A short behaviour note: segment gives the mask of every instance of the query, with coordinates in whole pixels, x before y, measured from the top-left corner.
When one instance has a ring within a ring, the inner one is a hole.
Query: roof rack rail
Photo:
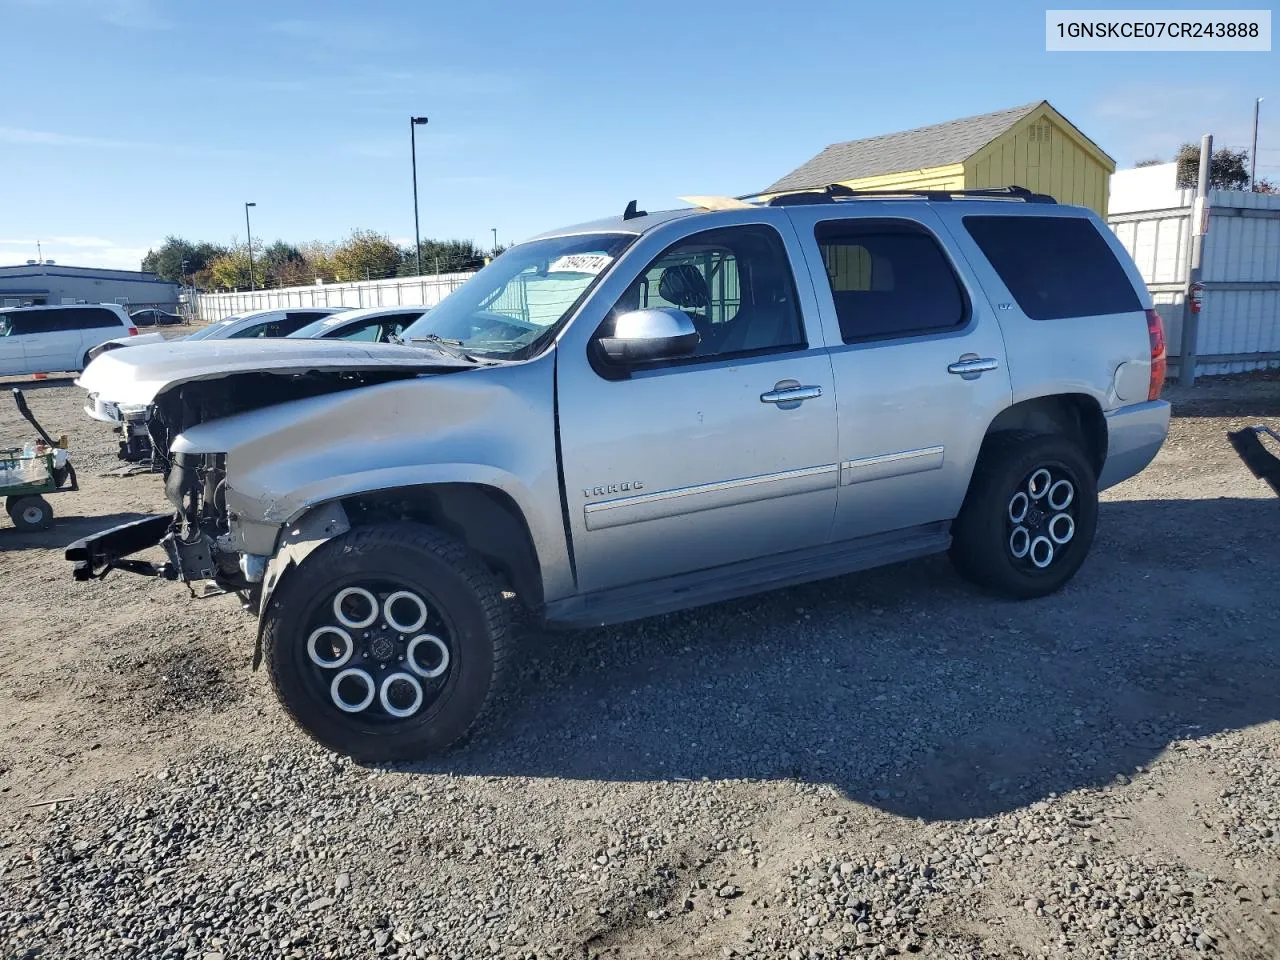
[[[767,201],[768,206],[778,206],[818,204],[847,200],[868,199],[923,199],[933,201],[949,201],[955,199],[990,199],[1013,200],[1022,202],[1056,204],[1056,200],[1050,195],[1033,192],[1021,186],[952,190],[855,190],[841,184],[831,184],[824,188],[796,191],[779,194]]]

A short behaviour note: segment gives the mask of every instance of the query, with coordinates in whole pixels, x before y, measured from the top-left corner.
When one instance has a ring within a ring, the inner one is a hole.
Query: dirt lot
[[[103,477],[115,465],[113,435],[84,416],[69,379],[22,384],[47,429],[70,434],[83,490],[55,497],[56,528],[31,536],[0,528],[0,957],[660,957],[837,957],[913,953],[928,957],[1280,957],[1280,582],[1280,501],[1245,471],[1223,437],[1228,428],[1280,416],[1280,379],[1248,378],[1171,392],[1176,416],[1168,445],[1145,474],[1105,494],[1093,557],[1061,596],[1019,605],[977,595],[939,558],[586,634],[527,637],[515,693],[490,732],[442,759],[408,769],[365,770],[316,749],[282,719],[263,678],[248,668],[254,625],[231,598],[192,600],[180,586],[117,574],[102,583],[74,584],[61,549],[81,534],[165,507],[157,476]],[[30,432],[0,397],[0,440],[25,440]]]

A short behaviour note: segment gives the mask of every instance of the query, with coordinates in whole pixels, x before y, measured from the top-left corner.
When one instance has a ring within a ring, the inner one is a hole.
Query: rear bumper
[[[1108,443],[1107,457],[1098,484],[1100,490],[1113,486],[1141,472],[1155,457],[1168,434],[1171,407],[1167,401],[1156,400],[1123,407],[1106,414]]]
[[[76,580],[84,581],[101,577],[114,568],[173,579],[171,564],[153,564],[149,562],[126,559],[132,554],[160,544],[167,535],[173,522],[172,515],[154,515],[114,527],[74,542],[66,548],[65,558],[74,564],[73,575]]]

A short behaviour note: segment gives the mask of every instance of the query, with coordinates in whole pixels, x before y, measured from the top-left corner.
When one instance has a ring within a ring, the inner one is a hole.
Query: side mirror
[[[608,360],[619,363],[630,363],[677,358],[691,355],[700,342],[700,337],[690,318],[682,311],[672,308],[650,308],[626,312],[616,318],[613,336],[600,337],[598,341]]]

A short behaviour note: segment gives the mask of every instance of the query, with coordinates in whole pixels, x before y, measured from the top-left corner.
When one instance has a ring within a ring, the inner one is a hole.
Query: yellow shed
[[[897,133],[830,145],[812,159],[771,185],[762,195],[825,187],[836,183],[862,190],[953,190],[1018,185],[1053,196],[1057,201],[1089,207],[1106,217],[1109,179],[1116,162],[1046,101],[1036,103]]]

